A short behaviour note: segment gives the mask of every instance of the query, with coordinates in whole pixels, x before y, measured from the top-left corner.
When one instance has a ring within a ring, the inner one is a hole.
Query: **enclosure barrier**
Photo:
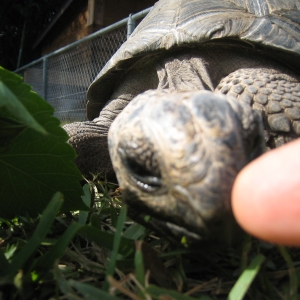
[[[24,82],[30,84],[36,92],[54,107],[55,111],[55,116],[64,124],[76,121],[82,121],[86,120],[85,108],[86,104],[86,93],[90,84],[111,57],[126,40],[134,30],[136,22],[147,15],[152,8],[149,8],[144,10],[98,31],[82,39],[60,49],[46,55],[14,71],[24,77]]]

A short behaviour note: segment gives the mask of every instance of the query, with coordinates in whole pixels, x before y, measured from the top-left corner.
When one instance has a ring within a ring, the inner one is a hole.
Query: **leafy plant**
[[[59,120],[53,116],[54,111],[52,107],[32,90],[29,85],[23,83],[21,77],[0,67],[0,171],[0,217],[10,219],[17,215],[36,216],[44,210],[54,193],[60,191],[63,195],[65,200],[61,210],[65,211],[78,210],[89,210],[81,200],[82,189],[79,181],[83,178],[73,162],[76,155],[71,146],[66,143],[69,135],[59,126]]]

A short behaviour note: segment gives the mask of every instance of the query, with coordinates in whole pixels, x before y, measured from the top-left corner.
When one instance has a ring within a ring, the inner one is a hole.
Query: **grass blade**
[[[90,186],[89,184],[85,184],[83,188],[84,195],[82,196],[81,197],[84,203],[87,207],[90,207],[91,203],[91,197]],[[82,211],[82,209],[79,213],[78,219],[78,223],[82,225],[85,225],[89,214],[89,211]]]
[[[154,285],[150,285],[146,287],[145,292],[151,295],[152,298],[153,296],[153,299],[165,299],[188,300],[212,300],[210,297],[206,296],[202,296],[195,298],[191,297],[175,291],[162,288],[158,287]]]
[[[134,240],[136,240],[141,237],[141,236],[145,234],[146,230],[146,228],[140,224],[134,223],[125,230],[122,237]]]
[[[62,293],[66,295],[68,295],[67,299],[71,299],[73,298],[68,296],[72,295],[72,291],[73,292],[71,287],[69,283],[64,276],[59,268],[58,264],[58,260],[54,265],[53,271],[57,286]]]
[[[83,237],[88,239],[91,241],[95,242],[100,245],[107,248],[108,249],[113,250],[114,246],[114,243],[115,235],[105,232],[104,232],[99,229],[92,226],[85,225],[80,229],[79,230],[79,234]],[[119,253],[123,255],[128,255],[128,254],[133,252],[134,250],[134,246],[133,241],[127,239],[120,236],[119,238],[120,240]]]
[[[228,296],[227,300],[239,300],[243,299],[244,296],[248,290],[252,282],[258,273],[261,266],[265,259],[266,258],[262,254],[258,254],[260,255],[255,256],[248,267],[245,269],[231,290]]]
[[[297,295],[298,285],[297,275],[295,271],[293,262],[287,250],[284,246],[278,246],[280,252],[287,264],[289,273],[290,280],[289,299],[297,300],[298,299]]]
[[[19,269],[21,269],[24,264],[30,257],[41,243],[50,229],[53,222],[61,207],[63,203],[63,195],[57,191],[47,206],[42,215],[39,223],[33,235],[30,239],[26,245],[21,251],[17,253],[8,269],[7,269],[5,273],[10,276],[14,276]]]
[[[1,248],[0,249],[0,270],[3,270],[8,268],[9,267],[9,263],[4,254]]]
[[[36,263],[35,268],[40,269],[46,270],[52,267],[56,259],[57,260],[58,259],[63,255],[66,248],[69,244],[77,232],[82,226],[80,224],[76,223],[72,223],[63,234],[57,241],[53,247],[46,254],[39,258],[37,262]]]
[[[117,226],[117,222],[118,218],[117,213],[112,201],[111,200],[110,206],[111,222],[113,227],[116,227]]]
[[[145,285],[145,272],[143,259],[142,246],[143,241],[136,241],[136,250],[134,260],[135,265],[136,277],[138,281],[141,285],[143,288]],[[139,291],[139,296],[143,297],[143,291]]]
[[[114,237],[113,249],[111,255],[106,275],[106,277],[103,289],[107,291],[109,287],[109,282],[108,284],[107,278],[110,274],[112,276],[114,273],[116,262],[117,256],[119,252],[119,248],[121,241],[121,235],[124,224],[125,223],[127,210],[126,205],[123,205],[121,209],[119,217],[117,223],[116,231]]]
[[[84,296],[84,299],[95,300],[103,299],[108,300],[121,300],[118,297],[111,295],[105,291],[102,290],[87,284],[76,281],[71,279],[71,280],[68,281],[71,287],[72,286],[74,288]]]

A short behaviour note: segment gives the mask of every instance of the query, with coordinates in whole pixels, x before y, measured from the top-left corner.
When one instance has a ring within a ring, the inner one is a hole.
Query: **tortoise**
[[[300,5],[298,0],[160,0],[138,26],[132,35],[120,48],[101,71],[88,89],[87,117],[90,121],[65,125],[70,137],[69,141],[78,153],[77,164],[83,172],[101,172],[108,174],[115,172],[131,215],[134,219],[163,232],[171,239],[178,241],[185,240],[190,245],[209,240],[224,243],[231,242],[239,238],[239,229],[232,215],[230,203],[232,185],[237,174],[245,165],[265,151],[279,146],[300,136]],[[111,161],[108,153],[107,134]]]

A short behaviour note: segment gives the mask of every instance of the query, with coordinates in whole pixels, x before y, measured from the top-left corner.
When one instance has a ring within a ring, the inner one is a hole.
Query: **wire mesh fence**
[[[81,121],[85,120],[86,91],[89,85],[105,64],[126,39],[126,27],[122,27],[89,41],[85,42],[66,52],[48,58],[47,67],[48,72],[47,77],[47,86],[45,98],[55,109],[55,114],[63,123],[67,123],[75,121]]]
[[[34,90],[53,106],[55,110],[55,116],[60,119],[63,124],[70,123],[76,121],[82,121],[86,120],[85,108],[86,106],[86,93],[89,86],[93,80],[111,57],[127,39],[128,31],[128,24],[131,18],[126,18],[81,40],[59,50],[49,54],[15,71],[17,73],[24,76],[24,82],[30,84]],[[150,9],[148,9],[131,16],[138,21],[148,13]]]

